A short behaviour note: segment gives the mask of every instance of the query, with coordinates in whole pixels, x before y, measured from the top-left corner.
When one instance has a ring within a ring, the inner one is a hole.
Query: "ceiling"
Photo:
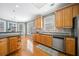
[[[0,18],[1,18],[14,21],[21,22],[26,22],[32,20],[33,20],[36,15],[45,15],[52,12],[56,9],[62,7],[69,4],[65,3],[0,3]]]

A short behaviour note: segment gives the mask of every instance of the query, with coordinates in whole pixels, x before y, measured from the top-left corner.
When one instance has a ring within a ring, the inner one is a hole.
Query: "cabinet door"
[[[4,39],[0,39],[0,56],[4,56],[8,54],[8,50],[7,46],[8,48],[7,43],[7,38],[2,38]]]
[[[16,46],[17,44],[16,49],[20,49],[21,47],[21,37],[19,36],[17,36],[16,41],[17,41],[16,44]]]
[[[46,38],[45,37],[47,36],[42,34],[41,37],[41,43],[45,45],[46,44],[45,41],[46,43]]]
[[[77,16],[78,14],[79,16],[79,4],[75,5],[73,7],[73,17]]]
[[[52,42],[53,44],[52,37],[53,36],[47,35],[46,35],[45,40],[45,44],[50,47],[52,47]]]
[[[63,10],[60,10],[55,13],[56,19],[55,24],[57,28],[63,28]]]
[[[33,34],[33,38],[35,41],[40,43],[41,37],[41,35],[39,34]]]
[[[47,46],[52,47],[52,36],[48,35],[42,35],[43,38],[41,39],[42,41],[41,40],[42,44],[43,44]]]
[[[17,38],[18,37],[10,37],[9,40],[9,49],[10,53],[16,50],[18,45]]]
[[[43,26],[43,21],[41,16],[38,16],[35,21],[35,28],[37,29],[41,29]]]
[[[72,22],[73,24],[72,20],[73,18],[72,11],[72,7],[68,7],[63,10],[64,18],[64,28],[72,28]]]
[[[66,38],[65,41],[65,49],[66,47],[65,52],[72,55],[75,55],[75,39],[73,38]]]
[[[40,44],[41,40],[40,42],[41,38],[41,35],[39,34],[37,34],[37,42],[39,42]]]

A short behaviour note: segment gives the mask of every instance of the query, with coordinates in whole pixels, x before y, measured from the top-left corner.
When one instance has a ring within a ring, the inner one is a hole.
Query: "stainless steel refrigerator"
[[[76,39],[75,38],[76,42],[76,49],[77,51],[76,52],[79,57],[79,16],[77,16],[73,18],[73,31],[72,32],[74,36]]]

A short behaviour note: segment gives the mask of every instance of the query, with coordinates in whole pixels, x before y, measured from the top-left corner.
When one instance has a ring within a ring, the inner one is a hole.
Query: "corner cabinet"
[[[42,29],[43,27],[43,20],[42,16],[37,16],[35,20],[35,28],[38,29]]]

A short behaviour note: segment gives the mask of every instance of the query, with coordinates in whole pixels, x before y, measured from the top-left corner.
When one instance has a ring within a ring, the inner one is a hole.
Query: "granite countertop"
[[[16,36],[21,34],[19,33],[0,33],[0,38],[3,38],[11,36]]]
[[[50,35],[54,37],[62,37],[60,38],[69,37],[75,37],[73,35],[69,33],[65,33],[55,32],[43,32],[41,33],[37,33],[39,34]],[[33,32],[32,34],[34,34]]]

